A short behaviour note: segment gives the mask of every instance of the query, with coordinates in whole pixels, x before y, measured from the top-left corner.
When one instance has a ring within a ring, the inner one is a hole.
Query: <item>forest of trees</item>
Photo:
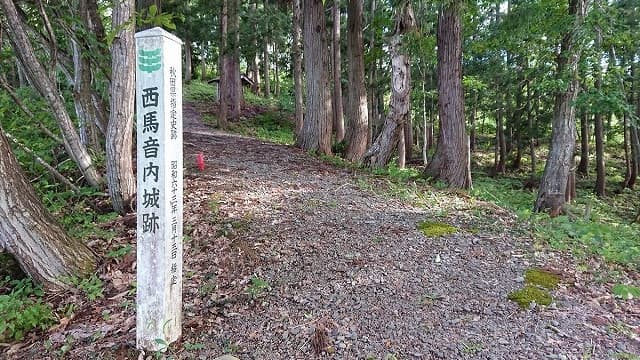
[[[293,0],[193,0],[189,1],[77,0],[62,2],[0,0],[0,84],[19,112],[39,125],[29,131],[50,139],[56,148],[33,150],[28,138],[16,138],[5,130],[0,136],[0,176],[6,180],[0,187],[0,248],[13,253],[30,275],[51,286],[58,286],[60,276],[85,270],[96,262],[90,251],[58,230],[13,156],[28,151],[41,162],[42,171],[74,192],[81,183],[109,192],[110,206],[121,215],[130,212],[136,191],[132,158],[134,107],[133,34],[150,26],[163,26],[184,40],[184,81],[220,79],[218,126],[240,121],[243,94],[240,74],[252,79],[252,91],[261,96],[292,99],[298,147],[321,154],[335,154],[363,166],[383,167],[391,163],[424,165],[424,175],[453,188],[470,188],[476,152],[494,153],[490,173],[498,176],[508,172],[527,173],[539,192],[533,209],[559,215],[565,203],[575,197],[575,177],[597,172],[593,192],[604,197],[613,189],[635,188],[640,168],[640,138],[638,134],[640,110],[640,4],[639,0],[594,1],[578,0],[467,1]],[[36,93],[43,99],[57,126],[39,121],[24,105]],[[59,172],[53,163],[71,159],[77,175],[72,178]],[[620,174],[607,173],[607,157],[619,157],[625,165]],[[46,244],[61,251],[37,251]]]

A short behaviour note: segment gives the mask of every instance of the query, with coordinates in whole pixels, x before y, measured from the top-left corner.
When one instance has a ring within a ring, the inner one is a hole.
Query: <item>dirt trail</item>
[[[535,259],[529,239],[518,237],[508,231],[489,234],[478,233],[464,208],[470,205],[445,194],[431,194],[434,206],[416,207],[407,202],[376,193],[385,186],[383,182],[364,180],[358,174],[330,166],[294,148],[269,144],[257,140],[209,131],[198,122],[197,116],[189,117],[185,132],[185,156],[192,159],[198,151],[207,157],[206,173],[188,172],[185,208],[196,213],[188,220],[194,232],[186,253],[186,272],[192,271],[199,285],[209,273],[217,287],[211,296],[186,297],[186,323],[193,322],[200,331],[191,341],[214,346],[211,353],[231,351],[241,359],[313,359],[315,348],[329,347],[318,358],[352,359],[471,358],[505,359],[584,358],[606,359],[620,352],[638,353],[637,333],[632,332],[638,316],[622,310],[609,299],[589,300],[566,283],[554,293],[556,301],[549,309],[522,311],[506,299],[508,293],[522,285],[523,270],[536,265],[553,266],[573,282],[571,270],[559,268],[565,261],[544,253]],[[415,228],[423,220],[445,221],[461,228],[457,234],[428,239]],[[224,223],[216,236],[198,228],[211,219],[211,201],[220,203],[216,221]],[[446,197],[457,210],[441,218],[440,197]],[[625,320],[631,333],[610,331],[611,325]],[[243,294],[253,288],[255,299]],[[270,288],[259,290],[262,279]],[[495,225],[500,225],[499,215],[495,215]],[[205,331],[199,326],[211,324]]]
[[[184,318],[183,337],[167,354],[178,359],[211,359],[228,352],[243,360],[314,359],[609,359],[640,352],[638,300],[625,302],[611,298],[605,284],[592,281],[598,263],[589,263],[589,270],[577,273],[571,259],[533,247],[529,238],[512,229],[514,218],[500,209],[444,192],[425,191],[419,198],[402,197],[402,188],[376,177],[329,165],[297,149],[216,131],[203,124],[196,109],[187,103],[184,110],[185,172]],[[134,251],[120,259],[106,259],[99,274],[105,283],[105,298],[77,306],[75,314],[51,331],[5,352],[7,358],[58,359],[135,359],[135,297],[130,290],[135,279],[135,216],[130,215],[111,224],[120,232],[109,246],[131,244]],[[523,311],[506,299],[509,293],[523,285],[523,271],[536,265],[554,269],[564,277],[551,306]],[[417,231],[417,224],[423,221],[444,221],[460,229],[456,234],[430,238]],[[194,166],[197,153],[203,153],[207,165],[203,173]],[[83,294],[73,294],[65,300],[82,304]]]

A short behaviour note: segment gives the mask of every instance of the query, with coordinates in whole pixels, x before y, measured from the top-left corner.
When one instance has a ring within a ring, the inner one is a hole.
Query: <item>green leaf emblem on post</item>
[[[160,69],[161,67],[161,50],[160,48],[152,50],[144,50],[140,49],[138,55],[138,66],[141,71],[151,73]]]

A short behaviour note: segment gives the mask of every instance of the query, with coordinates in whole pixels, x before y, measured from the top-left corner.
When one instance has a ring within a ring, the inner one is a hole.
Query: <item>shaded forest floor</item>
[[[204,124],[196,107],[187,103],[184,112],[185,167],[184,320],[182,340],[170,346],[165,356],[180,359],[210,359],[228,352],[240,359],[583,359],[637,358],[640,353],[640,300],[625,301],[612,297],[606,273],[620,270],[593,258],[578,265],[570,255],[551,251],[534,240],[510,212],[460,193],[400,185],[365,172],[333,166],[294,147],[271,144],[252,138],[220,132]],[[116,247],[130,244],[133,250],[121,256],[106,257],[98,274],[104,282],[104,297],[88,302],[82,293],[59,295],[57,302],[77,305],[55,328],[4,348],[6,358],[135,359],[141,355],[135,349],[135,242],[135,217],[131,215],[106,224],[118,234],[107,244],[92,244],[96,251],[103,254]],[[547,307],[533,306],[523,311],[506,296],[524,285],[526,269],[542,268],[561,276],[560,286],[551,292],[554,301]],[[456,227],[456,233],[440,236],[427,236],[417,228],[424,222],[443,222]],[[195,156],[203,152],[207,164],[203,172],[195,168]],[[621,273],[630,282],[638,283],[637,273]]]

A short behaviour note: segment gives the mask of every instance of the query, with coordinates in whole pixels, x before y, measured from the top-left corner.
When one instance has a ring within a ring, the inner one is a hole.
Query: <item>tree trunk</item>
[[[552,215],[560,213],[565,202],[566,187],[572,167],[576,137],[575,114],[574,104],[579,91],[579,86],[577,74],[580,52],[575,43],[575,31],[581,26],[587,10],[585,0],[569,0],[569,15],[575,16],[574,28],[566,32],[562,41],[560,52],[557,59],[557,79],[563,79],[568,76],[570,80],[566,89],[556,94],[555,104],[552,122],[552,139],[551,146],[535,204],[534,211],[539,212],[549,209]]]
[[[268,98],[271,96],[270,77],[269,72],[270,68],[269,47],[269,37],[265,36],[263,40],[263,78],[264,76],[263,86],[264,96]]]
[[[398,142],[397,150],[398,156],[398,160],[397,165],[399,169],[404,169],[406,166],[406,153],[405,140],[406,142],[405,135],[405,129],[404,126],[401,130]]]
[[[74,67],[73,95],[75,110],[79,125],[79,134],[81,143],[85,146],[90,148],[95,152],[102,153],[102,147],[99,140],[98,130],[96,124],[100,123],[100,117],[95,113],[98,111],[104,111],[104,109],[98,110],[93,101],[91,93],[92,76],[89,62],[87,57],[83,57],[79,44],[75,41],[71,39]],[[102,117],[106,117],[105,113]]]
[[[103,178],[94,166],[86,148],[82,144],[63,101],[55,85],[48,76],[44,67],[35,55],[34,49],[29,40],[16,8],[12,0],[0,0],[0,6],[5,16],[10,31],[7,32],[14,50],[31,82],[45,99],[51,108],[60,128],[64,140],[65,148],[80,170],[89,184],[99,188],[103,186]]]
[[[62,229],[43,205],[20,167],[11,150],[6,138],[0,128],[0,176],[4,179],[0,183],[0,250],[5,250],[15,257],[23,271],[48,288],[57,289],[66,287],[61,279],[72,275],[81,276],[89,273],[95,268],[96,258],[85,244],[66,235]]]
[[[495,170],[496,174],[504,174],[506,170],[506,143],[503,120],[504,109],[502,108],[503,104],[501,103],[496,111],[496,139]]]
[[[26,76],[22,66],[18,58],[16,58],[15,61],[18,79],[18,83],[19,87],[25,87],[30,85],[30,83],[27,76]]]
[[[470,122],[470,152],[474,152],[476,149],[476,136],[477,138],[476,131],[477,133],[476,128],[478,101],[478,95],[476,90],[474,93],[473,109],[472,107]]]
[[[598,109],[596,112],[594,120],[595,126],[596,158],[596,175],[595,192],[598,197],[602,197],[606,196],[606,177],[604,153],[604,142],[603,115],[602,110]],[[594,65],[595,84],[594,84],[596,92],[602,92],[602,70],[600,62],[596,61]],[[598,51],[602,45],[602,36],[599,28],[596,26],[596,39],[595,46]]]
[[[343,141],[345,134],[345,130],[343,112],[341,77],[342,73],[341,68],[341,36],[340,32],[341,28],[341,17],[340,0],[334,0],[333,8],[332,10],[333,24],[332,39],[333,37],[332,46],[333,50],[332,54],[333,74],[332,112],[333,122],[333,127],[335,135],[335,141],[339,142]]]
[[[403,35],[413,30],[415,23],[414,16],[410,1],[404,1],[399,11],[398,9],[394,33],[390,40],[391,66],[392,71],[391,80],[391,101],[388,113],[381,132],[367,152],[364,157],[366,164],[372,168],[387,166],[400,140],[410,108],[410,95],[411,91],[410,72],[410,63],[409,58],[402,46]]]
[[[640,144],[639,127],[637,122],[629,122],[627,117],[625,116],[624,120],[629,123],[628,126],[629,131],[628,140],[630,147],[630,161],[628,175],[626,181],[625,180],[627,188],[633,189],[637,180],[638,174],[640,171]],[[640,118],[640,87],[638,83],[637,72],[638,62],[632,62],[631,67],[632,93],[632,97],[631,104],[635,103],[635,111],[636,119]]]
[[[368,117],[367,132],[367,143],[365,147],[365,151],[362,152],[362,157],[366,151],[366,148],[371,146],[373,142],[374,129],[378,121],[378,115],[377,108],[378,100],[376,97],[377,93],[375,87],[377,84],[377,59],[369,66],[368,87],[368,112],[367,119]],[[368,47],[371,51],[375,49],[376,45],[376,31],[370,31],[370,35]],[[376,0],[371,0],[370,15],[369,23],[373,23],[376,12]],[[359,29],[363,29],[361,25]]]
[[[589,120],[589,115],[586,111],[581,118],[581,129],[580,134],[581,142],[580,161],[577,170],[577,172],[585,176],[589,175],[589,138],[589,125],[588,118]]]
[[[247,60],[249,69],[250,76],[253,82],[251,89],[252,93],[259,94],[260,88],[260,80],[259,67],[258,56],[257,56],[259,47],[258,38],[258,21],[256,16],[257,12],[257,4],[255,1],[250,3],[249,7],[250,17],[252,19],[250,24],[252,33],[251,35],[251,47],[250,54]]]
[[[323,0],[304,0],[304,37],[304,55],[307,89],[307,104],[304,123],[297,144],[303,149],[309,151],[317,151],[324,154],[331,154],[331,136],[332,132],[331,103],[331,97],[329,91],[329,73],[328,69],[329,59]]]
[[[516,151],[511,163],[511,169],[515,171],[519,171],[521,167],[522,153],[523,149],[522,140],[522,128],[521,124],[523,119],[523,111],[524,113],[523,104],[523,87],[519,85],[516,95],[516,104],[515,108],[513,112],[512,139],[511,141],[514,143]],[[518,78],[518,84],[522,84],[523,79]]]
[[[184,76],[184,81],[189,84],[192,80],[193,73],[192,55],[192,51],[191,40],[187,37],[184,44],[185,61]]]
[[[220,23],[220,73],[218,85],[218,96],[219,100],[218,117],[218,127],[222,129],[226,128],[228,124],[228,114],[229,100],[228,93],[229,83],[232,81],[229,67],[230,63],[229,59],[230,53],[228,27],[228,0],[221,0]]]
[[[367,93],[365,85],[365,73],[363,39],[362,27],[363,11],[363,0],[349,0],[348,6],[347,37],[347,54],[349,62],[349,66],[348,77],[349,81],[348,94],[349,98],[348,105],[348,124],[346,136],[347,140],[347,146],[345,156],[347,160],[357,163],[361,161],[367,149],[368,142],[369,122],[369,114],[367,106]]]
[[[114,210],[120,214],[124,214],[132,210],[136,189],[136,180],[133,172],[132,157],[132,144],[135,90],[135,54],[134,31],[133,26],[122,26],[131,20],[135,9],[134,0],[119,0],[113,8],[112,17],[112,28],[120,29],[112,44],[112,66],[113,72],[110,92],[111,104],[111,109],[106,142],[106,156],[108,188]]]
[[[221,69],[219,86],[220,96],[220,105],[219,122],[220,126],[224,128],[228,121],[239,121],[241,112],[242,96],[242,87],[240,74],[239,53],[239,0],[222,0],[222,10],[220,18],[221,38]]]
[[[303,97],[303,90],[302,55],[301,43],[302,33],[301,23],[302,17],[301,0],[293,0],[293,22],[292,31],[293,35],[292,54],[294,86],[295,100],[295,131],[296,137],[300,136],[304,120],[303,115],[304,110]]]
[[[605,190],[606,182],[605,164],[604,153],[604,138],[603,117],[601,113],[596,113],[595,118],[595,130],[596,156],[596,177],[595,192],[597,196],[602,197],[606,196],[606,188]]]
[[[443,180],[449,187],[458,188],[471,188],[471,175],[469,167],[469,157],[468,140],[465,131],[464,106],[464,94],[462,84],[462,45],[461,0],[453,0],[441,9],[438,20],[437,41],[438,73],[438,88],[439,94],[438,107],[440,126],[437,148],[432,160],[425,170],[425,174],[430,177]]]
[[[207,72],[206,57],[205,50],[206,42],[203,41],[202,45],[201,56],[201,81],[204,82],[207,80]],[[219,98],[219,93],[217,95]]]
[[[411,113],[409,112],[406,117],[406,120],[404,124],[404,136],[405,152],[405,156],[408,161],[411,161],[413,154],[414,135],[413,128]]]
[[[273,62],[274,66],[274,94],[277,99],[280,95],[280,69],[278,59],[279,52],[278,43],[274,42],[273,48],[275,58]]]
[[[240,0],[229,0],[229,44],[231,57],[229,58],[230,84],[228,93],[230,109],[230,121],[239,121],[241,114],[241,107],[243,103],[243,90],[241,78],[240,63]],[[225,74],[221,74],[223,77]]]
[[[630,124],[630,132],[631,152],[632,156],[631,169],[632,170],[629,178],[628,185],[629,188],[633,189],[640,171],[640,137],[637,124]],[[636,100],[638,102],[636,105],[636,116],[640,117],[640,101]]]
[[[527,83],[527,119],[529,138],[529,151],[531,171],[530,175],[532,179],[534,177],[537,169],[537,160],[535,152],[535,148],[536,138],[535,133],[536,129],[535,124],[535,120],[533,115],[532,96],[530,87],[532,82],[528,80]]]

